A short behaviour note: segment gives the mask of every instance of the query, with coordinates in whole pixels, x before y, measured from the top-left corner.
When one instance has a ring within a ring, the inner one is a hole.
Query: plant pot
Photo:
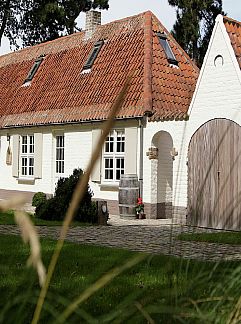
[[[146,214],[144,213],[138,213],[137,215],[137,219],[145,219],[146,218]]]

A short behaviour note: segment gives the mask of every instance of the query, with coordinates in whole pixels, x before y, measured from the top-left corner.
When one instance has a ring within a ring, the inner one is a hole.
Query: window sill
[[[107,183],[101,183],[100,185],[100,189],[104,191],[119,191],[119,182],[115,182],[111,183],[109,182]]]
[[[25,177],[20,177],[18,178],[17,179],[19,184],[34,184],[35,182],[35,178]]]

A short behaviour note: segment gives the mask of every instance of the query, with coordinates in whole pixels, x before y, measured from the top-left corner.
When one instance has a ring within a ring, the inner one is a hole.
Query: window
[[[34,64],[28,74],[26,79],[25,79],[24,83],[29,82],[32,80],[38,69],[40,65],[43,60],[43,56],[40,57],[36,59]]]
[[[56,173],[59,174],[63,174],[64,172],[64,135],[57,135],[56,138]]]
[[[21,138],[20,165],[20,172],[21,176],[28,177],[33,177],[34,175],[34,135],[22,135]]]
[[[157,34],[159,41],[165,52],[168,62],[175,65],[178,65],[178,61],[177,61],[171,48],[169,44],[167,39],[167,35],[163,33],[158,32]]]
[[[104,177],[105,181],[116,181],[120,180],[121,175],[124,174],[124,163],[125,141],[125,135],[123,130],[112,130],[106,139],[104,150]]]
[[[95,60],[96,59],[99,52],[104,43],[104,42],[105,41],[101,40],[97,42],[96,42],[93,49],[92,50],[83,68],[83,70],[90,69],[91,69],[92,66]]]

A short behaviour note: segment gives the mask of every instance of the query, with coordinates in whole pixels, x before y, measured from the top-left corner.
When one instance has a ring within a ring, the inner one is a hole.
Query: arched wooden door
[[[241,127],[232,121],[224,119],[215,119],[206,123],[198,129],[192,138],[189,145],[188,160],[188,222],[193,225],[216,228],[231,229],[241,229]]]

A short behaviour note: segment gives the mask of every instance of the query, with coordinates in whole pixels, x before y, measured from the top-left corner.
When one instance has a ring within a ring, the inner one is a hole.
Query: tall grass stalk
[[[72,220],[79,205],[85,193],[89,180],[91,173],[100,154],[105,140],[108,135],[114,124],[115,118],[123,103],[131,81],[133,73],[131,73],[124,84],[122,90],[113,104],[109,115],[107,120],[104,124],[102,129],[102,133],[100,137],[92,155],[89,163],[85,172],[77,184],[71,201],[64,220],[59,239],[56,245],[56,248],[54,252],[49,266],[45,283],[42,288],[39,297],[33,317],[32,324],[38,323],[40,316],[41,311],[50,283],[52,277],[62,248],[70,225]]]

